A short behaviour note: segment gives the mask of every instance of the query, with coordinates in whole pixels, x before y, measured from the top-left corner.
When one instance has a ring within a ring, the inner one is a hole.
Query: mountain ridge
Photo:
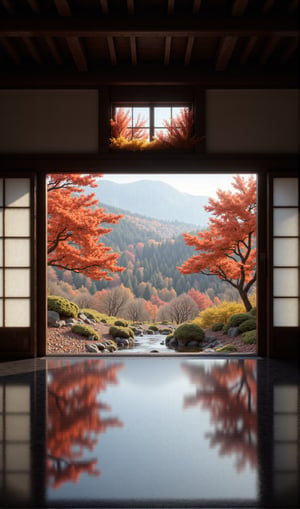
[[[209,215],[204,209],[204,205],[208,204],[208,196],[196,196],[183,192],[179,191],[170,185],[160,181],[140,180],[135,182],[122,184],[111,181],[108,179],[101,179],[97,188],[88,190],[95,193],[100,205],[105,204],[125,210],[132,214],[136,213],[151,218],[166,221],[177,221],[200,227],[206,227]]]

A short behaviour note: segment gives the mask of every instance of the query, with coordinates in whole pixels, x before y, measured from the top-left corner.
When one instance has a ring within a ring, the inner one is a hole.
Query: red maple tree
[[[97,468],[98,458],[86,459],[87,452],[93,450],[98,441],[97,435],[104,432],[111,427],[123,427],[122,421],[115,417],[103,417],[102,413],[111,410],[109,406],[99,401],[99,395],[110,384],[118,384],[117,371],[123,368],[123,364],[107,364],[105,360],[90,359],[83,362],[62,361],[59,367],[56,360],[52,370],[51,359],[48,363],[49,382],[48,389],[48,416],[47,449],[48,453],[47,466],[47,474],[48,484],[56,489],[65,482],[78,482],[81,474],[85,473],[96,476],[100,476],[101,472]]]
[[[196,385],[196,391],[195,395],[184,397],[184,408],[186,408],[200,404],[203,409],[209,411],[211,415],[211,422],[214,428],[204,436],[210,440],[210,447],[219,447],[220,456],[235,454],[236,461],[235,466],[238,472],[244,469],[248,463],[251,468],[256,468],[257,462],[257,386],[254,360],[240,360],[234,361],[230,360],[223,363],[216,363],[208,370],[205,365],[183,364],[182,368],[190,378],[191,383]]]
[[[256,234],[256,179],[251,175],[248,179],[236,174],[232,184],[234,191],[227,191],[217,190],[217,200],[209,198],[209,205],[205,206],[205,210],[212,213],[209,219],[209,226],[207,230],[200,232],[196,235],[185,233],[183,234],[186,244],[194,247],[200,253],[189,258],[178,270],[183,274],[200,273],[206,275],[214,275],[236,288],[247,311],[252,308],[248,295],[256,280],[256,250],[254,245]]]
[[[123,215],[107,214],[104,209],[99,207],[98,202],[93,193],[85,193],[85,186],[93,188],[97,187],[96,179],[103,175],[67,174],[50,174],[47,180],[48,214],[48,265],[57,267],[61,269],[84,274],[92,279],[111,279],[110,272],[121,272],[125,269],[116,265],[119,255],[99,241],[100,237],[110,232],[112,228],[102,227],[102,223],[114,224],[118,222]]]

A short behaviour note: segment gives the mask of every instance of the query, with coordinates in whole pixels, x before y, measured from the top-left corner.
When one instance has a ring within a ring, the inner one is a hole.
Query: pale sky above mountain
[[[121,184],[144,180],[161,181],[170,185],[180,191],[193,195],[215,197],[218,189],[226,190],[231,188],[231,184],[234,174],[216,174],[212,175],[188,174],[179,173],[173,174],[163,174],[165,173],[155,174],[146,173],[140,174],[121,174],[112,173],[108,174],[104,174],[103,179]]]

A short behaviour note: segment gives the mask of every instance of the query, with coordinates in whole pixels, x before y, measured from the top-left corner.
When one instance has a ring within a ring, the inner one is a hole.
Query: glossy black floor
[[[54,358],[0,363],[0,507],[11,507],[98,507],[141,508],[146,507],[255,508],[299,508],[299,407],[300,393],[298,364],[276,360],[232,358],[140,357],[76,358]]]

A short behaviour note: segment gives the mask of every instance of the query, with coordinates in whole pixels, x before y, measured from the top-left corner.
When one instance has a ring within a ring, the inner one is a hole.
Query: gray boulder
[[[85,346],[86,351],[92,353],[98,353],[100,352],[99,349],[98,349],[96,344],[93,344],[87,343]]]
[[[228,332],[228,336],[233,338],[239,335],[240,333],[239,328],[237,327],[231,327]]]
[[[59,327],[60,317],[59,313],[58,313],[54,311],[49,310],[48,313],[48,327]]]

